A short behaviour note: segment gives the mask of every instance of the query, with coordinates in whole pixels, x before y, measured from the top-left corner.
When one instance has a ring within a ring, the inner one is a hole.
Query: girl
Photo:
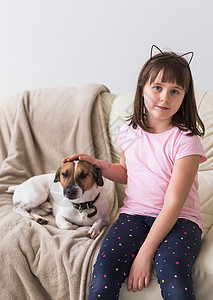
[[[192,276],[192,268],[201,246],[201,233],[203,223],[199,206],[197,173],[199,164],[206,160],[205,154],[198,137],[204,135],[204,126],[197,113],[192,77],[188,62],[184,58],[172,52],[164,52],[160,50],[160,54],[153,56],[146,62],[139,75],[134,104],[133,113],[126,124],[121,127],[118,138],[121,149],[120,164],[111,164],[83,154],[74,155],[64,159],[63,162],[78,158],[99,166],[102,171],[103,176],[116,182],[126,184],[124,204],[120,211],[119,217],[107,234],[103,242],[94,268],[92,282],[90,287],[89,300],[96,299],[111,300],[118,299],[120,287],[128,276],[127,286],[128,290],[135,292],[149,286],[153,259],[163,299],[188,300],[195,299]]]

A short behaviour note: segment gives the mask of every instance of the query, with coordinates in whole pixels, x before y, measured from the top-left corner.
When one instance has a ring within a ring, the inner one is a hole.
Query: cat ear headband
[[[163,56],[166,56],[166,54],[164,54],[164,53],[160,48],[155,45],[152,45],[151,48],[150,56],[150,60]],[[188,62],[188,66],[189,66],[191,62],[194,55],[194,52],[190,51],[191,52],[187,52],[179,56],[180,57],[186,56],[187,55],[191,55]],[[153,56],[153,48],[156,48],[160,53],[160,54],[154,57]]]

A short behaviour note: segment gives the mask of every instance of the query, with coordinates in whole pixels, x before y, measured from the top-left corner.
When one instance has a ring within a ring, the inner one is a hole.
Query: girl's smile
[[[162,82],[161,78],[161,74],[159,74],[153,83],[148,82],[144,87],[143,93],[145,108],[146,106],[146,113],[149,126],[153,127],[153,132],[158,133],[163,132],[168,130],[172,127],[172,117],[179,109],[181,105],[184,98],[185,92],[183,88],[175,83],[166,82]]]
[[[162,110],[166,110],[170,108],[168,108],[163,106],[157,106],[158,108]]]

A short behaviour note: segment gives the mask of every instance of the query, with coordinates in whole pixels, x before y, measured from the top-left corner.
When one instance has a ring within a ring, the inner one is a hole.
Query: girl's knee
[[[186,257],[179,257],[176,255],[165,255],[161,260],[157,260],[155,263],[157,278],[161,288],[161,292],[164,299],[175,299],[188,300],[195,299],[193,287],[192,272],[192,263],[187,260]]]
[[[113,267],[110,264],[110,263],[99,266],[97,261],[94,267],[94,268],[94,270],[92,280],[90,287],[89,296],[88,300],[99,299],[118,299],[119,293],[119,291],[126,277],[123,273],[119,268]]]
[[[195,294],[193,289],[192,282],[186,282],[188,281],[183,282],[172,280],[172,281],[166,284],[165,282],[160,284],[162,297],[167,300],[167,299],[172,300],[176,299],[179,300],[179,299],[184,300],[195,300]]]
[[[185,257],[179,257],[175,255],[166,255],[168,256],[164,256],[161,260],[156,260],[155,263],[155,267],[157,275],[157,277],[162,279],[166,278],[170,279],[175,278],[186,278],[191,277],[192,273],[193,262]]]

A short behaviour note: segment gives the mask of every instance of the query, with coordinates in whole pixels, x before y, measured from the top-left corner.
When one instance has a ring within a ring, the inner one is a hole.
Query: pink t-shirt
[[[174,164],[176,160],[186,156],[196,154],[201,156],[200,163],[205,162],[206,158],[204,150],[198,137],[196,136],[187,136],[186,133],[175,127],[165,132],[158,134],[149,133],[143,130],[138,125],[137,129],[133,129],[131,125],[125,124],[120,129],[118,137],[118,141],[125,155],[127,171],[127,185],[125,190],[126,196],[120,212],[135,215],[144,215],[157,217],[161,210],[164,202],[164,198],[171,176]],[[198,176],[196,175],[189,194],[183,206],[179,217],[190,220],[198,224],[202,230],[203,224],[200,208],[198,190]]]

